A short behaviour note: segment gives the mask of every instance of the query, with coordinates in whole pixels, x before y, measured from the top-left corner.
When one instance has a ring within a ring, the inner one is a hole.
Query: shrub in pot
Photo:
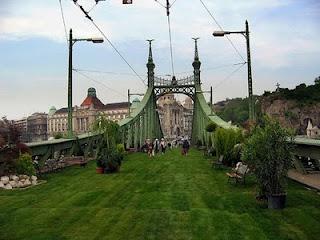
[[[106,159],[105,172],[106,173],[110,173],[119,172],[121,164],[123,157],[118,151],[114,150],[113,149],[108,155]]]
[[[286,195],[286,183],[287,173],[292,161],[292,135],[288,130],[281,127],[279,123],[266,118],[263,127],[257,127],[244,145],[242,153],[242,160],[251,165],[256,177],[261,195],[265,195],[268,199],[268,207],[274,209],[281,209],[285,207]]]
[[[104,161],[103,156],[98,156],[96,160],[96,166],[97,164],[96,169],[96,173],[101,174],[105,173],[104,172],[105,165]]]

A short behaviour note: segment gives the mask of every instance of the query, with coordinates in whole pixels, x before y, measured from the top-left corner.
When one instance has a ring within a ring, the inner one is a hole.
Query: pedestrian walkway
[[[294,180],[307,186],[315,189],[319,191],[320,191],[320,172],[318,173],[302,174],[297,171],[298,170],[292,169],[290,171],[289,169],[288,176],[289,178]]]

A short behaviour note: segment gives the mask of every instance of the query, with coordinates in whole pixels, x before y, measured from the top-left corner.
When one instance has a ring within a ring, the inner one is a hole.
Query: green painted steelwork
[[[96,149],[99,142],[101,138],[101,134],[95,134],[89,133],[91,134],[85,134],[81,135],[76,138],[72,139],[59,139],[44,141],[37,143],[30,143],[26,144],[32,151],[32,155],[33,157],[37,156],[41,162],[46,161],[47,159],[62,155],[67,156],[74,155],[74,151],[75,147],[79,144],[82,149],[83,149],[85,156],[94,156],[94,150]]]
[[[206,126],[211,122],[222,128],[238,128],[226,122],[216,115],[206,101],[201,88],[200,68],[201,64],[198,51],[197,42],[195,38],[195,54],[194,61],[192,65],[194,69],[194,75],[189,77],[178,80],[174,77],[170,80],[154,77],[154,71],[155,67],[152,56],[151,39],[149,42],[149,54],[147,66],[148,70],[148,88],[141,102],[136,105],[129,117],[119,122],[121,134],[124,143],[127,148],[140,148],[146,139],[162,138],[163,134],[160,124],[160,119],[157,110],[156,102],[159,97],[169,93],[180,93],[191,97],[194,102],[192,133],[191,140],[194,145],[199,141],[205,145],[209,141],[210,135],[205,130]],[[79,139],[63,139],[27,144],[32,150],[33,156],[39,156],[42,162],[59,154],[72,155],[76,144],[80,144],[86,155],[93,155],[94,151],[102,137],[100,134],[86,134],[77,137]],[[320,140],[315,140],[296,138],[295,141],[296,146],[295,151],[295,155],[320,160]],[[304,173],[303,165],[296,158],[295,164],[300,167]]]

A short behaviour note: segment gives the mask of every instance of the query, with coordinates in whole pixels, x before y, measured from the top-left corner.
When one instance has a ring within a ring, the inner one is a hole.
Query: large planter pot
[[[96,173],[99,174],[103,174],[104,172],[104,168],[100,167],[96,167]]]
[[[268,208],[271,209],[281,209],[285,208],[286,198],[286,193],[281,193],[283,194],[278,194],[268,195]]]

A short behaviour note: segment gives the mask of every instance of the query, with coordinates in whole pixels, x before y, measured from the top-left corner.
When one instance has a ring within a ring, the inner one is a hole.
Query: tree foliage
[[[121,137],[120,128],[118,124],[110,120],[106,119],[107,118],[103,115],[100,115],[93,124],[93,128],[92,126],[93,131],[97,132],[102,134],[106,141],[106,144],[109,146],[115,146],[116,144],[121,142]]]
[[[122,144],[118,144],[121,142],[121,133],[118,124],[112,121],[107,119],[102,115],[97,118],[97,119],[93,125],[93,130],[102,134],[103,136],[97,151],[97,157],[96,161],[98,167],[104,168],[104,173],[110,173],[119,171],[124,154],[124,147]]]
[[[20,154],[26,153],[30,153],[30,149],[24,144],[20,142],[20,129],[15,126],[12,121],[7,120],[4,116],[0,122],[0,176],[13,173],[16,173],[16,163],[18,159]]]
[[[205,129],[206,129],[207,132],[211,133],[215,131],[217,127],[217,125],[213,122],[209,122]]]
[[[230,121],[235,124],[241,125],[246,121],[247,121],[249,116],[248,109],[248,99],[236,98],[234,99],[228,100],[226,104],[222,107],[221,111],[217,111],[217,115],[221,117],[222,119],[226,121]]]
[[[31,155],[27,153],[20,155],[16,164],[16,170],[18,174],[24,174],[29,176],[34,175],[35,175],[36,171],[35,172],[35,167],[34,167]]]
[[[242,143],[243,141],[243,136],[241,130],[227,129],[219,128],[215,131],[214,136],[214,147],[218,156],[223,155],[224,157],[224,163],[228,165],[232,165],[233,164],[239,160],[238,152],[238,148],[235,148],[236,145]]]
[[[242,153],[242,160],[249,164],[253,168],[261,191],[268,194],[279,194],[284,192],[287,173],[292,161],[292,152],[291,154],[292,146],[292,134],[287,130],[280,127],[280,123],[266,118],[264,126],[257,127],[244,145]]]

